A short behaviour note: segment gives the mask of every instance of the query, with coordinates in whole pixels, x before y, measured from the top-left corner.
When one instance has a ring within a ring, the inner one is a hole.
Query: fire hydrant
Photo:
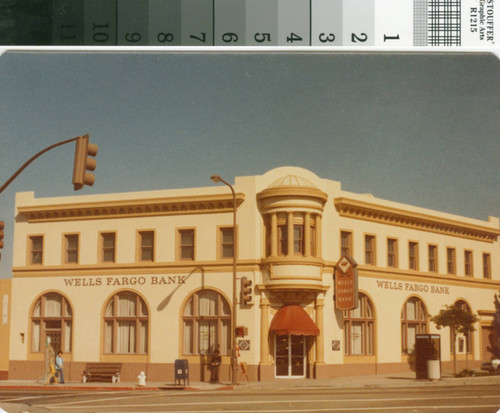
[[[146,377],[144,372],[142,370],[138,376],[139,384],[137,385],[141,386],[145,386],[146,384]]]

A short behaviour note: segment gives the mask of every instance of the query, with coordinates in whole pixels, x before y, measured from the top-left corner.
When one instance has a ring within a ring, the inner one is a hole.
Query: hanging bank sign
[[[338,262],[335,268],[335,304],[337,309],[342,310],[351,310],[358,307],[358,283],[357,264],[352,257],[344,256]]]

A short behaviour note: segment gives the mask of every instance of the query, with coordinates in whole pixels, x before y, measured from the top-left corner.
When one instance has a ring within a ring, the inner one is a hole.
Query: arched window
[[[374,317],[373,306],[369,298],[364,293],[359,293],[359,307],[353,310],[344,311],[344,349],[346,355],[374,355]]]
[[[407,354],[412,353],[414,349],[416,337],[417,334],[423,334],[427,333],[427,326],[428,322],[427,311],[423,302],[418,297],[411,297],[406,301],[401,314],[402,330],[402,353]]]
[[[148,347],[148,309],[143,299],[137,294],[132,292],[126,291],[114,295],[107,303],[104,321],[105,334],[104,353],[129,354],[146,354]]]
[[[456,346],[456,354],[471,354],[472,352],[473,334],[472,330],[464,334],[457,334],[456,337],[455,344],[453,341],[450,334],[450,350],[453,354],[454,346]],[[466,302],[462,300],[458,300],[455,305],[471,314],[473,314],[469,306]]]
[[[40,352],[44,350],[47,337],[51,338],[51,344],[55,352],[61,351],[68,352],[72,352],[72,319],[73,313],[70,305],[66,298],[60,294],[56,293],[49,293],[40,297],[33,307],[32,320],[32,341],[31,348],[33,352]]]
[[[194,293],[189,299],[184,309],[183,316],[183,354],[209,354],[218,349],[222,355],[228,354],[231,347],[231,313],[229,304],[223,296],[214,290],[205,289]]]

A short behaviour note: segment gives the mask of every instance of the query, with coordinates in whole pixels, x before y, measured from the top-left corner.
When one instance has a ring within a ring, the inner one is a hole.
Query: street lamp
[[[233,201],[233,278],[232,282],[233,286],[232,299],[232,369],[232,384],[235,385],[236,384],[237,364],[236,327],[237,323],[236,322],[237,318],[236,313],[237,307],[236,302],[237,298],[236,289],[236,262],[237,258],[236,256],[237,252],[236,243],[237,238],[236,233],[236,198],[234,189],[229,183],[224,180],[218,175],[212,175],[211,180],[216,183],[222,182],[230,188],[232,193]]]

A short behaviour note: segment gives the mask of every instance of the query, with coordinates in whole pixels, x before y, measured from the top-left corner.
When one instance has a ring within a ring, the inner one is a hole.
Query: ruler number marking
[[[323,43],[330,42],[334,42],[335,40],[335,36],[333,33],[329,33],[328,35],[324,33],[321,33],[319,36],[319,40]]]
[[[222,35],[222,39],[225,43],[236,42],[238,41],[238,35],[235,33],[231,33],[229,32]]]
[[[399,34],[395,35],[396,36],[391,36],[384,34],[384,42],[386,42],[388,40],[399,40],[400,38]]]
[[[290,35],[291,36],[287,37],[287,42],[293,43],[295,41],[301,41],[303,40],[302,37],[301,37],[294,33],[290,33]]]
[[[137,32],[133,32],[135,33],[126,33],[125,35],[125,39],[127,42],[134,43],[140,42],[142,38],[141,34]]]
[[[353,43],[362,42],[366,42],[368,38],[367,34],[365,33],[360,33],[359,37],[357,34],[353,33],[352,32],[351,40]]]
[[[195,35],[190,35],[189,37],[193,39],[197,40],[203,43],[207,42],[206,41],[206,34],[205,32],[201,32],[201,37],[199,37]]]
[[[255,41],[261,43],[266,42],[270,42],[271,40],[271,34],[269,33],[256,33],[254,36]]]
[[[162,43],[166,43],[165,42],[169,43],[173,41],[174,39],[174,35],[171,33],[160,32],[157,36],[157,40]]]
[[[76,31],[76,25],[74,24],[61,24],[60,27],[61,31],[60,38],[61,41],[66,40],[70,40],[75,39],[77,38]]]
[[[108,23],[104,24],[99,24],[93,23],[93,24],[92,28],[94,33],[93,33],[92,37],[94,42],[101,43],[107,42],[109,39],[109,35],[105,30],[109,30],[109,25]],[[95,32],[97,31],[95,30],[101,30],[99,31]]]

